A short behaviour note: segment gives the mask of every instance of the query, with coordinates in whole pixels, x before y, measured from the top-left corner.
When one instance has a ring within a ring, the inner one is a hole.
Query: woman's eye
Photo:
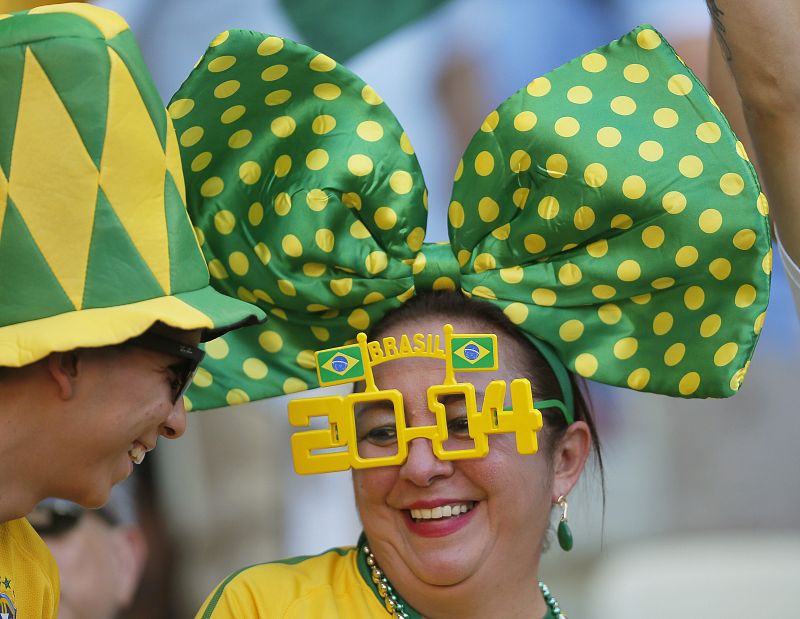
[[[373,428],[365,432],[358,440],[365,440],[377,446],[383,446],[395,443],[397,439],[396,429],[394,425],[387,425]]]
[[[459,438],[469,438],[469,425],[467,416],[463,416],[447,420],[447,425],[449,434]]]
[[[469,427],[467,413],[468,408],[466,402],[465,397],[460,395],[455,395],[448,398],[445,404],[445,409],[447,420],[448,435],[452,438],[463,439],[469,439]]]
[[[355,408],[355,417],[356,435],[359,442],[365,441],[372,445],[381,447],[396,444],[397,440],[397,433],[394,409],[390,402],[380,400],[362,403]]]

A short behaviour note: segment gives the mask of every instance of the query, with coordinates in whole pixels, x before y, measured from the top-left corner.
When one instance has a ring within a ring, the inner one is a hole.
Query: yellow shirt
[[[8,619],[56,619],[59,595],[59,576],[55,561],[44,543],[25,518],[0,523],[0,614],[7,614]]]
[[[198,612],[195,619],[389,619],[390,615],[384,606],[376,586],[371,579],[364,554],[355,547],[333,548],[317,556],[293,558],[278,562],[255,565],[233,573],[214,590]],[[422,619],[421,615],[401,599],[409,619]],[[553,619],[554,615],[549,610],[543,619]]]
[[[208,598],[196,615],[196,619],[230,619],[267,618],[300,619],[371,618],[385,619],[389,617],[376,591],[372,589],[359,571],[356,547],[334,548],[314,557],[299,557],[280,562],[255,565],[236,572],[223,581]]]

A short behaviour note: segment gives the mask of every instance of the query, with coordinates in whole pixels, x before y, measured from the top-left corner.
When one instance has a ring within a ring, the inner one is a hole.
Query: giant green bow
[[[220,34],[169,105],[183,149],[189,208],[217,288],[269,309],[270,323],[238,331],[206,345],[209,359],[188,395],[194,408],[216,407],[317,387],[312,351],[348,342],[421,289],[460,288],[465,293],[497,304],[527,336],[548,342],[571,370],[605,383],[666,394],[696,397],[727,397],[739,388],[761,328],[768,298],[771,255],[766,202],[753,169],[729,125],[698,80],[654,29],[644,26],[531,82],[489,115],[469,145],[457,170],[449,216],[450,244],[423,244],[427,211],[423,177],[408,138],[380,97],[357,77],[325,55],[287,40],[244,30]]]

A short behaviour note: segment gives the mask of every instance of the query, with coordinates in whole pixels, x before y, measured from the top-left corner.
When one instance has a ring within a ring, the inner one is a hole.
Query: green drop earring
[[[562,511],[557,530],[557,536],[560,548],[565,551],[570,551],[573,547],[573,535],[568,523],[567,510],[568,512],[568,504],[565,496],[561,495],[556,502]]]

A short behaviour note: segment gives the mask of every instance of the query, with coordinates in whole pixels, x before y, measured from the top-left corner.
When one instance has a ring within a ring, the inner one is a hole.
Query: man
[[[94,508],[107,501],[112,485],[127,477],[161,436],[177,439],[185,430],[183,395],[204,353],[196,345],[231,329],[265,318],[256,307],[218,294],[208,286],[209,275],[186,212],[177,137],[125,21],[113,12],[82,4],[63,4],[0,17],[0,366],[0,569],[0,613],[14,619],[55,617],[59,579],[51,556],[23,517],[44,497],[57,496]]]
[[[61,596],[58,619],[113,619],[131,605],[137,592],[147,557],[147,544],[144,531],[139,525],[136,512],[134,479],[130,479],[114,487],[108,502],[99,510],[87,510],[72,502],[59,499],[47,499],[36,506],[28,519],[54,556],[61,576]]]

